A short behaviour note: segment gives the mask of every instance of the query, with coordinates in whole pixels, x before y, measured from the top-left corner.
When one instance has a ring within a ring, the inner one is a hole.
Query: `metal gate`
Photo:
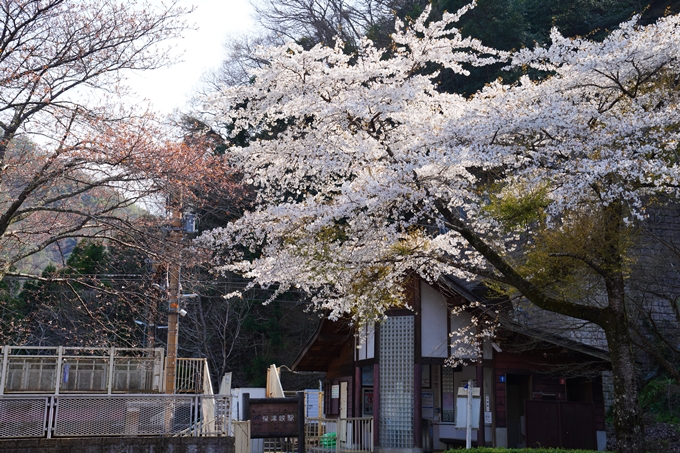
[[[571,449],[585,449],[596,450],[597,446],[593,403],[566,402],[531,400],[525,400],[525,407],[527,448],[538,446]]]

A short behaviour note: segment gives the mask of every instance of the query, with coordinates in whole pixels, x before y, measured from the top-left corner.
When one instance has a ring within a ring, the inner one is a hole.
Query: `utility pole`
[[[181,257],[181,249],[179,245],[183,235],[182,228],[182,220],[180,211],[175,208],[172,212],[172,220],[170,226],[169,238],[171,244],[177,244],[177,254],[174,258],[168,265],[168,324],[166,374],[165,392],[171,394],[175,392],[176,368],[177,363],[178,341],[179,305],[180,293],[180,279]]]

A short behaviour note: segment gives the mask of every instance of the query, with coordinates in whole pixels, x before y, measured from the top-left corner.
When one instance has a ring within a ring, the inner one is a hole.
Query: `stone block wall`
[[[6,439],[0,440],[0,451],[4,453],[235,453],[233,437],[128,437],[106,438],[98,438],[14,439]]]

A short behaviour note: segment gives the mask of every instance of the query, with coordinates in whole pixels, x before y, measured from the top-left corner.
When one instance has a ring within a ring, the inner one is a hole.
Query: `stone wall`
[[[0,440],[0,451],[4,453],[235,453],[233,437],[129,437],[103,438],[98,438],[16,439],[6,439]]]

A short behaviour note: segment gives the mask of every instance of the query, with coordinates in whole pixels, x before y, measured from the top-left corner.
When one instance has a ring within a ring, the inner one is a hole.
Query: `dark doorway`
[[[566,397],[568,402],[582,402],[589,403],[593,402],[593,388],[592,381],[586,378],[572,378],[566,380]]]
[[[552,401],[533,400],[525,402],[526,410],[526,433],[528,447],[543,447],[596,450],[597,446],[594,420],[593,403],[580,402]]]
[[[525,426],[525,416],[524,401],[530,398],[530,375],[515,375],[509,374],[507,377],[507,436],[509,448],[519,448],[526,447]]]

